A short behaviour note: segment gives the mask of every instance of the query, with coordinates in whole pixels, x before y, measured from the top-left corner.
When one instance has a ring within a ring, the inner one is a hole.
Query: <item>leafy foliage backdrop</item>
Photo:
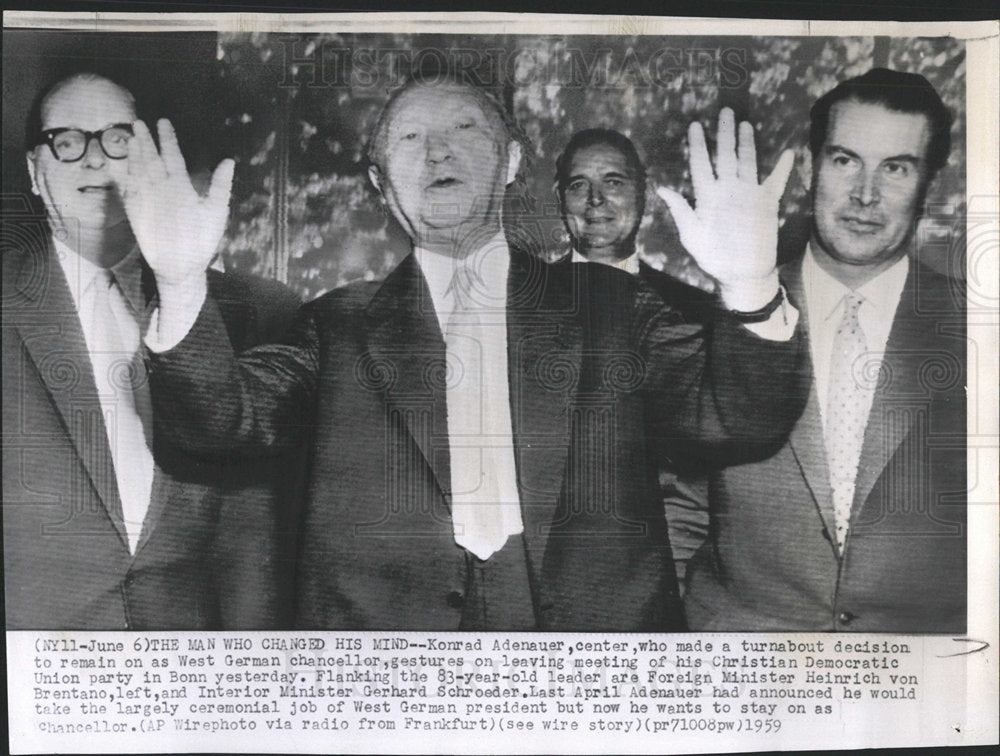
[[[353,280],[382,278],[408,252],[408,243],[368,183],[364,151],[367,135],[390,91],[413,72],[459,68],[505,100],[533,144],[519,180],[509,192],[504,210],[509,232],[538,254],[551,259],[563,255],[568,246],[552,187],[555,159],[574,131],[598,125],[618,129],[634,140],[648,167],[650,188],[638,243],[645,260],[686,280],[707,285],[678,242],[669,214],[651,188],[659,184],[689,191],[685,134],[691,120],[701,120],[713,134],[718,110],[727,104],[756,127],[760,171],[769,172],[783,148],[794,148],[798,161],[783,202],[782,255],[798,254],[808,233],[808,109],[815,99],[843,79],[879,65],[925,74],[956,114],[951,160],[931,191],[917,237],[923,260],[953,275],[963,276],[964,249],[951,241],[965,214],[965,44],[950,38],[808,37],[512,36],[380,34],[60,34],[48,32],[4,33],[4,117],[4,191],[28,198],[21,132],[29,101],[45,83],[82,67],[112,76],[136,93],[144,116],[174,119],[189,166],[201,181],[223,155],[238,160],[233,208],[221,255],[226,266],[284,280],[306,300]]]

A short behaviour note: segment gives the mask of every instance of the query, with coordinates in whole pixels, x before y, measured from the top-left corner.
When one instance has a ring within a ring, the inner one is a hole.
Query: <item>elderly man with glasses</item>
[[[3,517],[7,629],[199,629],[279,626],[283,623],[273,516],[274,468],[257,466],[252,474],[195,460],[162,444],[153,434],[146,368],[139,347],[142,332],[158,299],[152,274],[142,259],[122,202],[136,110],[133,94],[106,78],[84,72],[59,81],[40,97],[30,125],[27,165],[33,191],[45,203],[44,233],[8,234],[18,246],[3,249]],[[212,271],[207,279],[237,349],[277,337],[297,305],[294,296],[279,284]]]

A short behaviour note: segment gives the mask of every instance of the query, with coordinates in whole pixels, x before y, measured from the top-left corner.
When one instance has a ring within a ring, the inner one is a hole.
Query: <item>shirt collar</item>
[[[128,255],[111,268],[113,274],[134,312],[141,313],[145,310],[147,303],[142,284],[143,270],[141,262],[141,256],[137,246]]]
[[[76,306],[79,308],[81,296],[92,286],[104,269],[83,257],[59,239],[53,239],[56,256],[62,268]],[[146,304],[142,289],[142,269],[139,250],[136,245],[127,256],[109,269],[113,274],[129,303],[137,313],[145,310]]]
[[[571,253],[571,261],[575,263],[583,263],[594,262],[618,269],[633,275],[638,275],[640,271],[638,251],[623,259],[611,262],[603,261],[592,261],[586,258],[574,249]]]
[[[810,312],[810,318],[814,320],[826,320],[839,314],[841,302],[845,296],[854,293],[860,296],[866,305],[870,305],[882,316],[891,320],[898,304],[909,270],[909,255],[904,255],[900,260],[878,275],[866,282],[855,291],[846,286],[823,269],[816,260],[812,244],[810,242],[803,260],[802,279]]]
[[[506,305],[506,296],[510,257],[509,248],[502,230],[480,247],[461,260],[419,247],[414,248],[415,257],[429,288],[436,311],[440,314],[449,313],[454,305],[450,291],[451,281],[458,266],[470,266],[478,277],[475,301],[485,309],[504,309]]]

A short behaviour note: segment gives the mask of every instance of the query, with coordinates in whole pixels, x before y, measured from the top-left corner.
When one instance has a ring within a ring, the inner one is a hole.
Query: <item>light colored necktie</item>
[[[90,332],[94,339],[91,358],[113,461],[130,551],[135,553],[150,500],[154,473],[151,431],[152,413],[146,372],[139,351],[140,342],[139,325],[112,273],[103,269],[94,280],[94,305]]]
[[[484,345],[489,335],[476,305],[476,294],[483,291],[483,283],[468,266],[458,266],[449,288],[454,306],[444,333],[447,351],[448,373],[446,391],[451,478],[453,527],[456,542],[484,561],[503,547],[509,536],[523,531],[518,502],[503,500],[496,459],[498,440],[490,434],[488,391]]]
[[[844,296],[843,315],[833,340],[827,402],[827,421],[824,435],[833,494],[836,535],[838,549],[842,554],[849,526],[857,473],[869,406],[866,397],[866,388],[859,383],[864,379],[861,361],[867,350],[866,340],[858,319],[858,311],[864,299],[859,295],[852,293]]]

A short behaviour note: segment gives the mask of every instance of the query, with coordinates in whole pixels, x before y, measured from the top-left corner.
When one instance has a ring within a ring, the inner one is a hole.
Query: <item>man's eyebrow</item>
[[[828,144],[823,147],[824,154],[831,154],[835,152],[843,153],[850,157],[860,159],[859,155],[853,151],[840,145],[834,144]]]
[[[610,177],[617,178],[622,178],[630,180],[633,178],[632,174],[628,172],[623,172],[616,169],[612,169],[601,173],[601,178],[606,178]],[[567,182],[573,181],[579,179],[587,179],[588,177],[583,173],[576,173],[568,175]]]
[[[887,157],[882,159],[881,163],[890,162],[906,162],[915,165],[919,165],[922,161],[921,157],[908,153],[901,154]],[[825,154],[831,154],[835,152],[839,152],[860,160],[861,158],[858,154],[851,150],[840,145],[832,144],[827,146],[823,149]]]
[[[918,165],[922,162],[922,158],[908,153],[904,153],[902,154],[886,158],[881,162],[906,162],[914,165]]]
[[[107,123],[96,131],[103,131],[114,127],[129,126],[131,127],[136,119],[129,121],[113,121]],[[69,126],[56,126],[40,129],[44,132],[62,129],[69,130],[88,131],[81,126],[71,125]]]

